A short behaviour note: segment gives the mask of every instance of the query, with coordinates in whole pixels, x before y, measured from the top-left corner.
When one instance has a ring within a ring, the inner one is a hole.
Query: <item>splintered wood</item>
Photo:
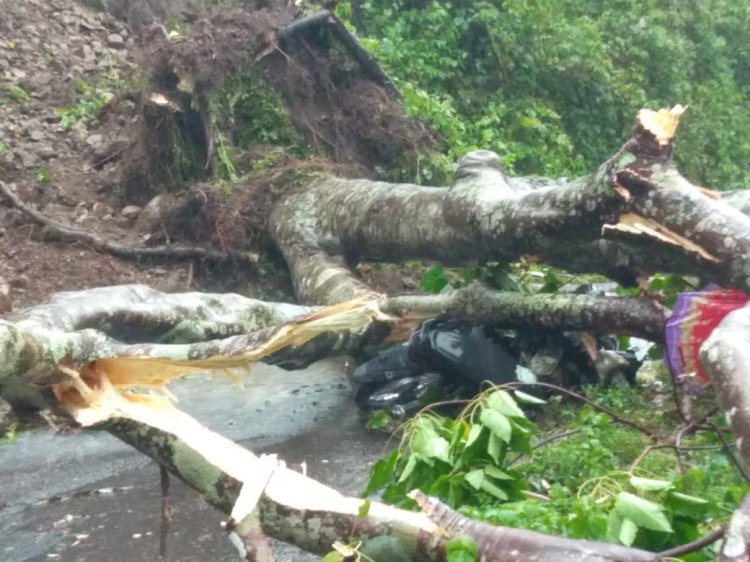
[[[696,253],[706,260],[718,264],[721,260],[707,252],[705,249],[683,236],[671,230],[654,220],[643,217],[634,213],[627,213],[620,216],[618,224],[612,225],[605,225],[602,231],[615,231],[637,236],[644,236],[658,240],[667,244],[680,247],[691,253]]]
[[[670,109],[664,108],[657,111],[646,109],[641,109],[638,114],[638,120],[643,127],[653,135],[660,145],[664,146],[670,144],[675,136],[680,119],[687,107],[679,104]]]
[[[220,372],[239,382],[239,374],[248,373],[253,363],[284,348],[303,345],[322,333],[365,330],[373,321],[391,321],[395,319],[380,311],[377,299],[358,299],[326,308],[305,318],[287,323],[270,332],[266,339],[252,348],[243,349],[234,354],[184,360],[155,357],[120,357],[97,360],[76,370],[69,367],[60,367],[66,379],[52,386],[59,400],[84,425],[100,422],[106,419],[106,412],[110,410],[112,416],[130,417],[131,413],[129,405],[135,403],[161,409],[165,408],[165,397],[172,398],[165,386],[172,380],[191,373]],[[86,409],[95,410],[86,414]]]

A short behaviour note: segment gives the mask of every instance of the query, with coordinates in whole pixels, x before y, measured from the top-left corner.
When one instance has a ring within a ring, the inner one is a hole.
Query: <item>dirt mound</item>
[[[354,169],[358,175],[375,176],[378,170],[398,168],[435,146],[434,136],[425,126],[407,117],[397,100],[364,68],[331,31],[325,18],[315,25],[298,27],[299,31],[293,34],[287,31],[295,16],[285,3],[278,7],[235,13],[218,12],[193,24],[184,35],[173,37],[157,32],[144,45],[143,60],[150,64],[151,88],[144,103],[144,118],[138,149],[128,159],[134,165],[125,173],[124,194],[128,200],[147,199],[165,186],[192,180],[206,180],[217,172],[219,144],[242,137],[242,127],[253,127],[252,119],[237,114],[237,102],[243,98],[242,88],[255,90],[257,84],[279,97],[284,108],[269,111],[282,111],[316,156]],[[240,144],[229,147],[236,153],[248,147]],[[233,84],[236,91],[227,93],[227,84]]]
[[[126,95],[139,80],[137,60],[131,55],[135,42],[128,27],[107,14],[92,11],[72,0],[0,0],[0,180],[50,218],[120,243],[142,245],[144,233],[136,228],[140,208],[125,204],[119,196],[120,160],[132,140],[131,131],[141,118],[137,105]],[[101,254],[79,243],[61,242],[51,229],[39,227],[0,196],[0,288],[9,287],[9,295],[0,289],[0,314],[46,299],[53,292],[124,283],[146,283],[165,290],[206,289],[237,289],[236,283],[219,283],[213,273],[223,273],[203,264],[175,263],[153,260],[136,263]],[[243,281],[244,292],[254,291]],[[221,277],[238,279],[230,274]]]
[[[222,250],[243,249],[249,244],[269,249],[265,235],[268,212],[275,198],[320,172],[371,177],[434,145],[431,131],[408,118],[386,87],[372,77],[325,25],[308,26],[295,35],[278,33],[296,17],[287,2],[241,2],[245,11],[210,12],[190,23],[179,36],[169,36],[161,25],[146,26],[137,34],[109,13],[94,11],[72,0],[0,0],[0,179],[22,198],[51,218],[128,246],[190,242]],[[273,289],[265,290],[242,273],[203,264],[123,261],[77,243],[62,243],[52,228],[38,226],[7,201],[0,200],[0,286],[10,285],[10,299],[0,296],[0,310],[40,301],[54,291],[120,283],[143,282],[165,290],[233,290],[266,298],[289,299],[292,295],[283,266],[263,264],[264,276],[271,270]],[[85,1],[130,21],[132,9],[160,2]]]

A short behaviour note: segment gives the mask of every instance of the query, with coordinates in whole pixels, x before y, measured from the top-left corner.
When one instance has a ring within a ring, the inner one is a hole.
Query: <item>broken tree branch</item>
[[[701,347],[701,363],[710,376],[721,405],[737,440],[737,447],[745,464],[744,473],[748,473],[748,464],[750,464],[750,350],[747,344],[750,339],[750,307],[746,306],[728,314]]]
[[[326,27],[330,29],[334,37],[338,40],[369,78],[386,89],[389,93],[397,99],[401,99],[401,94],[391,79],[377,62],[346,27],[343,22],[328,10],[323,10],[284,26],[278,31],[278,40],[282,46],[299,35],[315,28]]]
[[[640,561],[655,561],[661,559],[655,554],[614,544],[591,541],[581,541],[557,537],[550,537],[527,530],[498,527],[471,519],[460,514],[435,498],[427,496],[418,491],[413,491],[410,496],[439,528],[450,535],[462,534],[473,538],[477,544],[479,559],[490,561],[527,561],[540,562],[554,559],[561,562],[586,560],[603,562],[619,560]]]
[[[496,527],[459,517],[445,518],[446,511],[431,510],[429,517],[371,502],[365,516],[359,512],[364,500],[347,497],[297,472],[278,466],[270,475],[256,513],[265,533],[318,554],[327,553],[336,540],[364,540],[387,536],[395,538],[411,560],[441,560],[445,556],[441,546],[445,540],[459,533],[473,537],[486,561],[517,560],[546,560],[553,553],[561,562],[582,560],[635,562],[659,560],[654,554],[613,544],[565,539],[519,529]],[[155,460],[202,495],[210,504],[227,514],[231,514],[244,485],[254,486],[253,482],[264,470],[264,463],[249,451],[221,436],[213,433],[185,414],[176,410],[166,411],[141,410],[136,406],[129,410],[129,416],[98,420],[100,426]]]
[[[725,202],[709,196],[680,176],[672,164],[673,138],[682,107],[638,114],[632,138],[593,174],[574,181],[542,182],[543,187],[531,188],[527,179],[506,179],[496,154],[486,151],[471,152],[460,163],[452,186],[439,188],[335,178],[320,179],[276,204],[271,217],[271,233],[290,268],[298,297],[308,303],[329,304],[367,295],[369,289],[351,273],[347,265],[359,259],[396,262],[413,259],[433,259],[450,266],[483,261],[513,261],[523,257],[584,271],[618,276],[669,271],[705,276],[724,286],[749,287],[750,268],[745,267],[745,251],[750,243],[750,219]]]
[[[217,295],[195,293],[167,294],[137,284],[57,294],[50,302],[18,312],[0,324],[0,343],[5,351],[0,367],[0,384],[53,384],[61,380],[59,365],[90,365],[94,370],[103,369],[113,376],[115,370],[143,370],[136,380],[142,381],[147,371],[153,384],[163,383],[176,374],[199,371],[243,369],[255,360],[290,368],[300,368],[326,356],[359,351],[364,345],[378,344],[385,339],[404,339],[421,321],[444,314],[509,328],[536,327],[553,330],[581,330],[603,333],[622,333],[660,341],[668,310],[645,298],[595,297],[580,295],[524,295],[488,291],[477,283],[466,288],[438,296],[416,296],[360,300],[328,309],[259,301],[231,294]]]
[[[654,301],[644,298],[599,297],[583,295],[523,295],[516,293],[491,291],[478,284],[473,284],[468,287],[446,294],[426,296],[406,296],[389,298],[381,307],[382,311],[393,316],[425,319],[445,315],[508,328],[534,327],[539,329],[585,331],[631,335],[658,342],[662,340],[664,327],[669,310]]]
[[[740,506],[735,511],[724,533],[724,541],[716,562],[743,562],[750,559],[750,492],[745,496]]]

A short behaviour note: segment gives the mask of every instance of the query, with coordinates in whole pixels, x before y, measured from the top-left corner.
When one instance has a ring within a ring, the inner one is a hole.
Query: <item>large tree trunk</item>
[[[349,266],[359,258],[394,261],[415,258],[439,260],[449,264],[528,257],[582,271],[629,277],[657,271],[692,273],[729,287],[749,288],[750,219],[740,210],[682,179],[671,160],[673,137],[680,111],[641,111],[631,139],[592,175],[569,183],[506,179],[493,153],[472,153],[463,160],[451,187],[433,188],[331,178],[315,182],[275,203],[270,232],[289,265],[299,299],[311,305],[337,305],[325,308],[259,302],[231,295],[162,295],[141,287],[114,288],[62,295],[50,304],[30,309],[0,324],[0,385],[51,387],[57,400],[82,424],[103,427],[153,458],[231,516],[247,546],[257,554],[258,523],[266,533],[321,553],[335,541],[391,536],[411,560],[443,559],[443,540],[461,531],[474,538],[486,560],[653,560],[657,555],[613,545],[567,540],[462,520],[428,499],[423,501],[428,515],[409,513],[374,504],[367,514],[357,515],[361,504],[219,438],[158,399],[129,394],[129,388],[158,388],[185,372],[213,369],[230,371],[260,360],[297,368],[328,354],[344,352],[403,333],[421,319],[447,314],[513,327],[523,326],[624,333],[659,341],[669,311],[646,297],[630,299],[575,296],[523,296],[489,292],[476,285],[444,296],[384,298],[359,280]],[[730,315],[706,346],[705,361],[739,440],[743,459],[750,460],[750,413],[743,360],[748,327],[747,309]]]
[[[352,277],[343,260],[363,258],[387,261],[430,259],[453,265],[482,260],[509,261],[528,257],[579,272],[593,272],[633,278],[639,274],[668,271],[706,276],[723,285],[748,289],[747,251],[750,246],[750,218],[728,203],[711,197],[679,175],[672,160],[672,136],[659,128],[652,111],[643,110],[636,122],[632,138],[592,175],[570,182],[534,181],[504,177],[496,154],[482,150],[467,155],[459,164],[454,183],[448,188],[435,188],[333,178],[317,182],[277,205],[272,217],[272,234],[290,266],[298,296],[307,302],[332,303],[368,294],[369,289]],[[676,122],[680,111],[673,115],[662,111]]]

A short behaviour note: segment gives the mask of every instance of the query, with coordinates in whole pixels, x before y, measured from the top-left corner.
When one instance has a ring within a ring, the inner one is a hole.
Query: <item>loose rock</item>
[[[133,220],[139,216],[141,212],[141,207],[134,205],[128,205],[121,210],[121,216],[130,220]]]
[[[124,39],[121,34],[116,33],[112,33],[107,38],[107,43],[110,48],[121,49],[125,48],[126,44]]]

